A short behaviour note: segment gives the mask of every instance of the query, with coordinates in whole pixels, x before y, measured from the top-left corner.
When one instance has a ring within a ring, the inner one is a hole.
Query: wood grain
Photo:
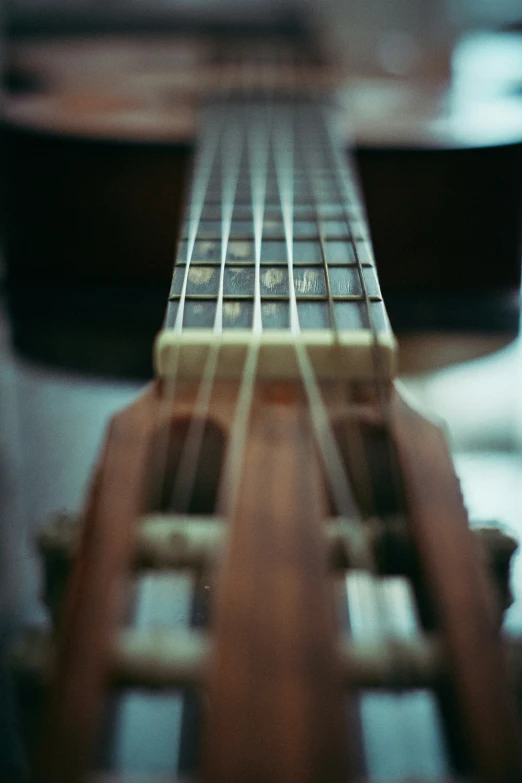
[[[35,778],[43,783],[74,783],[80,780],[89,762],[95,741],[108,677],[113,633],[121,625],[125,604],[126,577],[132,561],[135,522],[143,511],[144,483],[150,440],[158,423],[157,385],[153,385],[138,402],[113,419],[101,461],[94,479],[93,487],[84,522],[82,543],[71,586],[63,630],[55,663],[50,703],[44,727]]]
[[[242,783],[247,780],[262,783],[338,781],[346,778],[343,747],[344,711],[335,662],[333,593],[328,582],[326,548],[321,529],[326,505],[309,425],[300,409],[274,404],[254,412],[245,461],[238,511],[232,525],[230,546],[224,567],[215,627],[215,656],[210,676],[210,712],[208,716],[205,779],[214,783]]]
[[[498,629],[498,617],[468,522],[459,485],[442,429],[409,408],[397,395],[395,399],[396,416],[395,424],[399,455],[406,492],[412,539],[423,569],[423,578],[448,651],[455,707],[461,721],[461,737],[480,783],[515,783],[522,780],[522,734],[515,708],[513,690],[510,685],[504,652]]]

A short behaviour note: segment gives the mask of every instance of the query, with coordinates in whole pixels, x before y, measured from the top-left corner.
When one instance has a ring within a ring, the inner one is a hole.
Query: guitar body
[[[33,351],[53,354],[53,322],[66,317],[73,332],[84,334],[93,321],[93,293],[100,330],[97,340],[123,322],[143,346],[150,344],[168,285],[195,136],[197,107],[204,93],[230,72],[220,41],[207,38],[127,38],[12,42],[10,53],[10,85],[4,134],[7,176],[5,242],[11,305],[18,345]],[[516,329],[518,315],[515,294],[520,282],[521,141],[512,117],[522,110],[515,99],[500,97],[489,104],[454,98],[444,85],[361,79],[348,85],[350,111],[346,121],[355,131],[359,169],[383,288],[394,325],[399,329],[448,327]],[[41,322],[43,298],[49,339],[35,345],[35,324]],[[475,116],[477,112],[508,117],[505,125],[494,123],[491,129]],[[236,45],[241,57],[250,44]],[[70,356],[54,356],[69,364],[75,360]]]
[[[6,246],[12,286],[27,284],[126,286],[164,289],[169,280],[176,241],[171,228],[180,224],[185,183],[193,154],[193,139],[150,141],[86,138],[20,126],[5,129],[9,189]],[[520,159],[522,142],[465,148],[432,148],[418,144],[408,147],[383,140],[379,146],[367,145],[361,138],[357,151],[359,169],[380,266],[382,286],[390,294],[464,293],[479,289],[509,291],[519,284]]]

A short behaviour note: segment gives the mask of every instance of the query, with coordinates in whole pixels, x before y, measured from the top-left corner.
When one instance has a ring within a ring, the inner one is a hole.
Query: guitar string
[[[383,370],[378,331],[376,326],[364,271],[358,249],[356,234],[352,224],[352,216],[355,206],[358,223],[363,223],[365,227],[362,239],[375,271],[375,261],[366,228],[367,222],[360,193],[360,188],[352,165],[348,168],[346,161],[341,155],[341,147],[339,134],[335,134],[332,121],[327,114],[327,109],[321,112],[321,124],[329,142],[325,147],[330,158],[330,167],[334,172],[334,183],[337,194],[337,201],[341,206],[355,260],[358,277],[362,292],[367,321],[372,337],[371,345],[374,382],[377,388],[380,413],[385,428],[389,431],[390,409],[386,388],[388,383]],[[351,434],[358,458],[353,462],[358,471],[364,460],[364,466],[362,473],[367,479],[361,482],[361,486],[370,487],[371,471],[365,453],[362,435],[356,426]],[[388,463],[396,493],[400,488],[400,480],[396,474],[394,456],[391,449],[391,445],[388,440]],[[345,396],[350,394],[349,387],[344,386]],[[350,182],[347,181],[348,170],[350,174]],[[353,434],[357,433],[354,441]],[[351,400],[347,399],[349,405]]]
[[[215,123],[204,122],[204,130],[200,139],[194,165],[194,173],[189,204],[188,225],[188,236],[182,293],[178,306],[174,327],[175,332],[182,333],[188,277],[207,188],[222,127],[222,117],[218,117]],[[155,445],[154,457],[158,468],[155,473],[161,500],[167,486],[169,451],[172,435],[171,426],[179,366],[180,352],[178,343],[170,353],[170,369],[168,375],[160,380],[158,412],[156,418],[156,427],[158,435]]]
[[[221,164],[221,180],[222,184],[221,195],[222,210],[221,227],[221,252],[218,293],[215,318],[213,330],[215,335],[223,334],[223,303],[225,270],[235,197],[243,149],[243,132],[242,109],[241,105],[235,106],[232,100],[229,105],[228,130],[223,144]]]
[[[329,317],[335,341],[331,349],[336,354],[340,363],[342,359],[339,326],[333,299],[326,250],[326,236],[320,209],[322,197],[319,181],[325,193],[325,178],[323,172],[325,170],[324,147],[317,124],[317,110],[313,110],[320,98],[313,96],[314,102],[311,106],[307,104],[300,110],[304,117],[300,125],[307,128],[307,136],[309,143],[305,145],[301,135],[301,155],[306,179],[313,202],[314,219],[318,235],[327,296]],[[352,540],[357,537],[357,547],[360,557],[364,561],[366,570],[375,572],[376,568],[374,558],[365,541],[362,528],[359,523],[360,511],[359,506],[355,501],[353,489],[348,474],[347,481],[352,509],[349,520],[341,516],[341,527],[348,526]],[[366,487],[368,478],[371,474],[357,426],[351,434],[351,449],[358,455],[354,461],[360,468],[360,473],[365,480],[359,484]],[[345,403],[350,387],[339,379],[336,383],[338,397]],[[349,409],[352,401],[347,398]]]
[[[222,130],[223,117],[217,117],[215,123],[205,122],[203,130],[196,154],[193,179],[190,196],[187,223],[189,228],[187,242],[184,276],[173,331],[180,334],[183,326],[188,279],[203,206],[216,151]],[[163,497],[162,487],[166,486],[171,435],[170,423],[176,393],[180,356],[180,344],[175,344],[169,352],[169,372],[161,381],[157,421],[158,436],[155,447],[155,457],[158,467],[155,473],[158,489]],[[208,113],[208,107],[204,112]]]
[[[248,429],[248,423],[253,398],[258,360],[259,344],[255,341],[248,352],[244,367],[223,470],[217,506],[218,512],[230,519],[235,516]],[[354,505],[342,464],[330,426],[327,413],[305,347],[298,342],[296,352],[303,382],[308,399],[314,432],[332,487],[335,502],[340,513],[346,516]],[[289,281],[291,331],[299,342],[300,329],[294,280],[293,249],[293,147],[292,157],[286,161],[290,168],[290,187],[281,188],[282,180],[278,170],[278,181],[285,232]],[[262,213],[260,220],[259,196],[255,210],[253,169],[251,169],[252,202],[255,242],[255,259],[256,277],[255,300],[257,304],[258,319],[254,321],[254,332],[258,328],[262,329],[260,290],[260,264]],[[197,419],[202,420],[201,410],[207,408],[218,355],[217,350],[209,356],[200,388],[200,395],[196,405]],[[228,240],[230,226],[223,219],[222,262],[219,298],[222,306],[217,309],[215,331],[222,332],[223,271],[226,255],[223,246]],[[202,430],[186,440],[191,443],[190,452],[180,464],[189,465],[189,470],[194,476],[198,460],[193,456],[201,447]],[[185,477],[185,504],[193,489],[187,490],[187,482]],[[283,162],[281,146],[279,154],[276,159],[279,164]],[[334,314],[330,289],[329,291],[329,306]],[[335,314],[332,323],[337,335]],[[286,141],[293,140],[293,135],[288,134]],[[286,115],[283,122],[289,122]]]
[[[279,127],[274,148],[279,149],[279,154],[275,159],[276,170],[282,208],[288,267],[290,310],[290,331],[294,334],[296,356],[301,377],[308,400],[312,426],[330,484],[334,501],[340,513],[347,514],[353,503],[348,483],[345,479],[342,461],[333,435],[328,417],[307,351],[301,341],[300,328],[294,277],[293,240],[293,206],[295,169],[293,143],[298,135],[290,124],[295,125],[295,107],[293,115],[290,111],[281,116],[287,123],[286,132],[282,133],[283,128]],[[281,139],[286,141],[286,151]]]
[[[297,337],[300,332],[300,328],[293,270],[293,220],[294,186],[293,149],[292,126],[290,108],[285,105],[278,107],[275,117],[274,132],[272,136],[273,159],[280,200],[286,249],[289,298],[289,326],[291,334]]]
[[[214,326],[214,339],[206,361],[205,367],[188,433],[185,440],[173,491],[177,507],[187,511],[193,492],[195,477],[203,440],[204,422],[208,412],[220,349],[218,339],[223,333],[223,309],[224,275],[236,187],[240,161],[237,162],[237,171],[228,172],[228,178],[223,169],[230,163],[225,154],[222,161],[221,173],[222,183],[222,231],[220,284]],[[225,513],[229,519],[235,514],[238,492],[240,469],[242,463],[247,434],[247,428],[254,388],[257,364],[257,346],[252,346],[248,353],[243,372],[219,487],[219,493],[216,504],[216,513]],[[238,477],[234,483],[231,479],[234,475]],[[241,128],[243,123],[236,123]]]
[[[232,425],[217,506],[218,512],[230,520],[235,518],[238,501],[242,467],[248,431],[248,423],[253,402],[260,347],[260,339],[263,329],[262,320],[260,278],[260,266],[269,154],[270,122],[270,80],[267,74],[262,75],[266,77],[266,89],[264,99],[257,111],[253,112],[251,125],[245,117],[245,127],[249,127],[253,134],[248,137],[252,140],[248,146],[248,171],[250,178],[254,249],[255,276],[254,285],[254,308],[252,328],[255,339],[250,342],[244,366],[238,399]]]
[[[361,590],[365,585],[365,593],[367,597],[367,607],[374,619],[375,627],[382,630],[381,640],[384,645],[389,637],[387,626],[387,608],[384,595],[380,589],[377,579],[378,568],[373,551],[368,545],[363,532],[363,527],[357,518],[354,524],[346,524],[345,520],[341,517],[341,529],[348,528],[351,542],[356,544],[359,557],[359,568],[362,572],[357,583]],[[360,485],[365,487],[369,485],[371,473],[360,430],[357,424],[350,430],[350,450],[354,456],[352,467],[356,467],[359,472]],[[350,393],[350,386],[339,381],[338,392],[341,400],[348,404],[348,410],[353,402]],[[324,145],[320,145],[316,136],[310,131],[309,135],[315,136],[305,160],[310,161],[315,154],[311,151],[318,149],[324,150]],[[319,176],[323,169],[316,158],[314,167]],[[313,182],[314,199],[317,205],[317,189],[314,184],[316,180],[312,178]],[[355,573],[352,571],[352,588],[354,584]],[[325,261],[324,244],[322,248],[324,263]],[[318,218],[318,211],[316,207],[316,215]],[[318,234],[321,238],[322,231]],[[338,324],[334,322],[337,329]],[[310,122],[310,126],[315,123]]]
[[[350,201],[350,188],[358,203],[359,221],[363,216],[366,227],[367,221],[360,194],[361,189],[356,173],[352,170],[352,182],[351,189],[341,175],[343,161],[340,153],[341,145],[337,142],[332,121],[329,122],[325,112],[322,112],[322,122],[330,141],[328,148],[332,160],[338,197],[343,209],[344,218],[348,228],[359,278],[364,297],[365,310],[372,335],[372,360],[374,371],[374,381],[376,387],[382,424],[387,436],[385,440],[388,459],[389,472],[395,498],[395,504],[398,509],[405,509],[405,501],[403,487],[395,454],[392,443],[392,430],[393,412],[391,402],[391,398],[388,393],[389,381],[384,371],[383,364],[383,358],[380,348],[379,333],[375,321],[363,268],[355,237],[355,232],[351,230],[351,217],[346,205]],[[370,268],[375,271],[375,260],[370,239],[366,231],[362,241],[372,265]]]
[[[321,173],[322,169],[319,138],[313,127],[313,113],[308,105],[302,111],[304,118],[302,125],[307,128],[307,136],[311,143],[304,145],[301,136],[301,156],[304,164],[303,168],[307,182],[308,188],[312,195],[313,202],[312,207],[319,240],[319,246],[323,271],[325,276],[325,280],[329,317],[335,340],[335,347],[339,347],[340,343],[338,321],[332,295],[330,277],[326,251],[326,241],[323,223],[319,210],[321,198],[318,186],[318,179],[322,179]]]
[[[253,344],[245,362],[236,409],[232,426],[218,502],[218,509],[229,518],[235,516],[241,471],[242,459],[246,442],[248,420],[252,403],[258,357],[258,344]],[[331,478],[332,457],[328,453],[334,440],[332,436],[328,438],[329,422],[327,416],[323,418],[325,411],[318,386],[314,378],[313,369],[304,346],[298,344],[296,349],[302,377],[308,398],[313,425],[320,450],[325,456],[324,460]],[[292,304],[290,308],[292,333],[297,337],[300,330],[293,272],[293,234],[289,233],[288,226],[293,224],[293,176],[291,188],[286,189],[284,195],[286,200],[283,207],[283,194],[280,189],[281,203],[283,214],[289,273],[289,279],[293,284],[289,288]],[[353,507],[353,501],[349,498],[341,499],[338,485],[336,501],[339,509]],[[260,257],[260,240],[256,257],[256,275],[259,275]],[[210,378],[204,373],[203,388],[209,389]],[[333,302],[329,291],[329,305],[333,313]],[[215,370],[215,362],[211,367],[210,373],[212,377]],[[222,306],[223,289],[220,285],[220,298]],[[336,327],[335,316],[331,324]],[[344,488],[350,486],[345,479]],[[293,155],[290,162],[293,166]],[[279,186],[281,181],[278,174]]]
[[[363,269],[347,204],[355,202],[359,213],[358,217],[360,223],[363,210],[358,185],[355,180],[355,173],[351,171],[351,185],[346,182],[344,172],[346,168],[340,152],[341,147],[334,135],[332,125],[323,109],[321,117],[329,142],[326,146],[333,165],[338,201],[342,208],[356,262],[368,322],[372,335],[372,359],[375,384],[377,388],[378,401],[381,418],[385,431],[388,435],[385,440],[391,481],[399,508],[405,508],[400,479],[391,441],[391,422],[392,410],[386,391],[388,383],[383,371],[378,332],[374,319]],[[388,643],[393,643],[393,633],[390,629],[387,605],[385,595],[375,575],[371,574],[367,575],[362,574],[362,579],[367,579],[366,586],[367,597],[374,615],[377,631],[383,650]],[[375,262],[370,241],[366,235],[363,241],[375,270]]]
[[[385,422],[389,421],[389,406],[387,392],[388,382],[384,372],[378,329],[376,325],[373,311],[359,251],[352,227],[352,219],[347,206],[354,200],[358,203],[359,215],[362,211],[359,187],[355,183],[355,176],[352,171],[352,182],[348,184],[343,173],[346,167],[340,153],[340,145],[335,135],[332,121],[323,109],[322,116],[322,123],[329,141],[327,147],[334,174],[334,181],[338,199],[343,211],[344,219],[347,226],[349,239],[354,256],[357,272],[363,296],[367,324],[372,336],[371,347],[374,370],[374,378],[378,394],[381,414]],[[361,240],[375,270],[375,261],[371,244],[365,235]]]
[[[294,119],[289,108],[285,107],[278,112],[279,118],[276,129],[277,140],[274,144],[274,157],[285,231],[289,279],[291,331],[296,338],[300,332],[293,272],[293,131],[291,124]],[[313,426],[337,505],[347,513],[349,508],[353,508],[353,502],[346,477],[343,478],[343,467],[333,435],[330,430],[327,412],[324,407],[320,392],[313,376],[313,369],[304,346],[298,344],[297,351],[299,368],[303,379],[310,406]],[[187,465],[193,480],[197,466],[197,455],[201,446],[203,431],[202,425],[195,423],[186,442],[189,444],[180,465]],[[210,398],[210,389],[217,363],[216,355],[209,358],[201,388],[201,394],[196,407],[199,422],[202,413],[207,409]],[[245,369],[253,363],[257,366],[257,347],[255,357],[245,363]],[[181,477],[186,471],[178,473],[177,492],[181,487]],[[185,502],[192,489],[187,487],[185,476]],[[285,168],[289,169],[290,176],[285,176]]]
[[[203,132],[200,144],[201,153],[196,163],[195,171],[192,189],[188,222],[189,229],[188,234],[185,268],[174,327],[174,331],[180,333],[183,327],[186,297],[190,268],[192,262],[194,249],[210,177],[215,161],[215,157],[223,129],[225,117],[223,107],[217,102],[213,105],[208,105],[203,112],[204,125],[210,130]]]
[[[305,160],[314,161],[314,166],[317,176],[313,177],[309,166],[306,168],[314,197],[315,209],[315,217],[318,230],[323,267],[325,275],[330,317],[333,325],[336,339],[335,347],[341,360],[339,326],[336,312],[332,297],[328,262],[326,248],[326,241],[322,218],[319,211],[319,205],[321,198],[317,180],[320,179],[323,185],[323,192],[327,192],[328,188],[324,188],[325,184],[331,182],[331,175],[327,165],[324,135],[318,122],[318,112],[308,107],[308,112],[310,116],[310,124],[309,136],[316,142],[311,144]],[[365,449],[361,430],[357,425],[350,427],[349,415],[339,422],[344,428],[346,440],[350,442],[350,452],[353,456],[350,460],[350,473],[359,488],[359,493],[364,493],[365,507],[369,508],[373,505],[371,497],[371,470]],[[347,407],[348,413],[353,407],[354,401],[351,385],[340,380],[336,384],[337,395],[343,406]],[[344,267],[348,275],[349,269],[348,264]],[[322,154],[317,154],[317,150],[321,150]]]
[[[173,503],[178,509],[187,510],[194,491],[197,468],[203,444],[205,422],[209,411],[213,385],[216,377],[220,347],[220,342],[217,338],[221,337],[223,332],[223,314],[224,280],[229,240],[244,142],[244,134],[248,125],[248,119],[245,102],[234,103],[234,99],[228,99],[228,124],[233,130],[225,139],[221,163],[222,228],[221,235],[221,257],[220,276],[214,326],[214,340],[209,350],[190,425],[185,441],[173,490]],[[249,399],[248,380],[251,376],[252,366],[257,367],[257,345],[248,351],[243,370],[243,378],[239,387],[243,389],[243,379],[248,387],[240,395],[238,411],[235,416],[243,417],[244,400]],[[243,98],[247,98],[249,81],[245,66],[241,72]],[[261,218],[264,210],[264,201],[259,203],[259,196],[265,194],[254,191],[253,171],[251,170],[252,199],[257,198],[257,205],[261,207]],[[258,259],[260,261],[260,249],[261,239],[258,233]],[[258,323],[258,331],[263,327]],[[262,227],[258,225],[259,233]],[[257,288],[259,294],[259,282]]]
[[[225,459],[217,502],[217,513],[230,521],[235,518],[239,494],[239,487],[242,474],[243,456],[245,451],[248,431],[248,424],[253,401],[257,372],[260,344],[256,339],[249,346],[243,369],[238,397],[229,435],[229,442]]]
[[[252,324],[252,329],[255,339],[249,343],[243,368],[238,397],[232,422],[217,502],[217,513],[229,520],[235,519],[242,473],[243,457],[245,452],[250,414],[253,402],[260,346],[260,337],[263,329],[262,321],[260,282],[260,264],[266,192],[266,185],[268,161],[268,150],[266,126],[269,122],[268,109],[268,99],[265,99],[265,112],[261,106],[258,111],[253,112],[249,122],[246,100],[244,106],[244,129],[249,128],[250,132],[247,136],[245,165],[250,179],[252,218],[254,237],[254,263],[255,267],[254,288],[254,306]],[[250,89],[245,85],[244,98],[251,98],[253,93],[251,80]]]
[[[255,108],[250,121],[248,151],[251,182],[251,197],[253,220],[254,242],[254,261],[255,265],[254,282],[254,297],[253,330],[254,334],[260,334],[262,330],[261,281],[261,252],[266,190],[268,156],[269,152],[268,145],[268,121],[268,105],[259,104]]]
[[[293,119],[289,108],[285,107],[279,112],[276,139],[274,146],[274,159],[285,232],[289,283],[290,331],[296,338],[300,332],[293,268],[293,153]],[[299,366],[310,405],[313,424],[339,508],[353,508],[353,503],[346,479],[340,481],[343,471],[342,462],[338,453],[318,386],[313,375],[313,369],[304,346],[296,339],[296,348]],[[184,506],[192,492],[204,427],[203,416],[208,409],[212,383],[217,365],[217,346],[214,351],[210,351],[205,368],[196,406],[197,418],[193,418],[180,463],[185,469],[179,471],[175,484],[174,494],[182,495]],[[223,186],[223,230],[220,287],[216,319],[215,331],[220,334],[222,327],[223,274],[232,212],[230,204],[230,194],[237,183],[238,163]],[[260,252],[260,243],[257,239],[257,266],[259,270]],[[291,176],[284,176],[286,167]],[[234,137],[234,148],[237,141]],[[232,143],[227,149],[232,149]]]
[[[324,185],[323,170],[329,173],[329,167],[322,165],[321,155],[316,151],[321,150],[324,157],[329,144],[321,143],[320,129],[317,125],[317,113],[310,109],[306,112],[310,120],[306,125],[310,142],[309,148],[303,156],[303,160],[307,162],[307,174],[313,196],[315,217],[320,243],[331,322],[335,335],[336,343],[335,347],[339,352],[340,346],[339,326],[332,299],[323,226],[318,207],[320,200],[317,178],[321,179]],[[340,522],[341,530],[349,531],[351,543],[356,545],[359,557],[358,569],[362,571],[361,578],[367,580],[367,594],[370,610],[375,618],[379,628],[385,628],[385,609],[384,598],[378,587],[376,576],[378,571],[374,553],[364,537],[363,527],[359,518],[347,520],[347,514],[342,514]],[[361,434],[357,425],[351,428],[349,447],[354,457],[352,461],[358,466],[360,485],[369,487],[371,472],[365,452]],[[338,393],[344,408],[350,410],[353,404],[349,384],[343,382],[339,379],[336,384]],[[353,511],[359,511],[358,506],[351,497]],[[354,236],[349,225],[349,237]],[[316,173],[316,178],[310,175],[314,169]]]
[[[218,505],[218,509],[229,518],[234,518],[236,511],[242,467],[242,460],[246,444],[248,421],[253,399],[260,344],[257,339],[250,344],[242,378],[239,397],[232,427]],[[262,152],[262,163],[250,168],[255,244],[255,259],[256,273],[255,298],[258,303],[259,318],[253,321],[253,331],[260,334],[262,329],[260,283],[260,263],[263,227],[263,216],[266,197],[266,185],[270,152],[275,155],[271,141],[273,128],[272,121],[277,114],[275,107],[271,106],[273,86],[266,66],[263,77],[265,89],[265,124],[259,123],[263,128],[264,152],[261,147],[261,134],[258,138],[258,153]],[[285,215],[286,227],[291,226],[292,217],[288,208],[293,202],[287,198]],[[298,328],[297,307],[295,306],[294,326]],[[287,249],[290,244],[287,236]],[[251,162],[255,159],[252,152]]]
[[[289,110],[282,110],[276,128],[277,134],[274,140],[274,160],[283,215],[289,282],[290,316],[290,331],[294,338],[295,353],[300,375],[308,402],[311,423],[324,467],[329,481],[334,503],[339,513],[347,517],[353,507],[353,500],[338,447],[334,437],[313,367],[302,339],[298,314],[297,301],[294,279],[293,248],[293,201],[295,168],[294,157],[295,109],[291,114]]]
[[[213,338],[208,350],[189,426],[182,449],[172,492],[171,505],[181,513],[187,513],[193,495],[198,465],[200,459],[213,388],[218,366],[223,328],[223,308],[225,271],[231,225],[241,159],[243,140],[243,124],[241,120],[241,107],[236,106],[231,98],[227,98],[224,116],[224,125],[231,130],[222,137],[220,168],[222,213],[219,281],[213,329]]]

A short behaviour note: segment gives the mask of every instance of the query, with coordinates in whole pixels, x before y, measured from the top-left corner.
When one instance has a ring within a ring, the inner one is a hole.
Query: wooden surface
[[[209,713],[205,773],[214,783],[239,783],[250,780],[266,783],[270,781],[342,781],[347,776],[344,762],[345,716],[335,659],[336,624],[333,584],[329,576],[326,548],[321,528],[328,510],[311,428],[302,401],[297,398],[286,404],[254,405],[238,506],[230,531],[230,544],[216,596],[215,642],[216,650],[211,675],[209,697],[212,706]]]
[[[522,776],[521,728],[517,717],[514,696],[511,692],[504,653],[497,632],[497,615],[474,544],[459,486],[441,430],[399,401],[397,405],[394,427],[397,434],[398,449],[409,512],[409,527],[415,549],[424,568],[423,579],[437,624],[449,654],[455,699],[453,708],[459,712],[465,727],[462,739],[478,779],[487,783],[513,783]]]
[[[110,653],[114,631],[123,621],[128,601],[128,577],[133,555],[134,525],[144,508],[148,488],[146,480],[151,439],[158,424],[157,387],[151,387],[148,394],[124,413],[118,415],[112,421],[102,457],[94,477],[84,519],[82,542],[68,597],[54,672],[54,687],[39,746],[36,773],[38,780],[54,783],[75,783],[80,780],[94,750],[99,731],[109,670]]]
[[[0,530],[5,565],[2,569],[2,622],[5,635],[24,621],[43,622],[44,614],[39,598],[39,565],[33,544],[35,532],[57,508],[80,511],[108,417],[136,397],[142,384],[125,381],[104,380],[38,365],[10,353],[7,334],[3,344],[2,405],[2,459],[6,478]],[[520,398],[517,385],[521,366],[518,342],[502,349],[494,337],[489,341],[476,336],[461,337],[457,354],[453,337],[431,336],[427,344],[436,359],[437,370],[427,373],[423,338],[418,336],[407,367],[409,374],[400,379],[412,395],[427,407],[441,414],[448,424],[466,503],[474,520],[495,519],[509,525],[510,529],[522,533],[520,522],[521,495]],[[3,769],[18,768],[23,764],[19,738],[13,718],[12,692],[10,698],[3,700],[5,728],[1,757]],[[522,628],[522,602],[516,586],[522,584],[521,559],[515,561],[515,603],[505,619],[508,630],[519,633]],[[393,727],[408,725],[403,708],[389,702],[387,707],[383,702],[381,720],[387,714]],[[174,605],[182,618],[184,605],[189,599],[182,580],[175,586]],[[415,770],[422,769],[421,744],[402,753]],[[414,730],[419,730],[422,721],[417,715]],[[491,346],[497,350],[488,356]],[[397,605],[398,617],[403,610]]]

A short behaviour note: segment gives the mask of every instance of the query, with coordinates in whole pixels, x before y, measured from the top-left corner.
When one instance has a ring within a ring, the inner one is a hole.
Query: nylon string
[[[332,431],[327,410],[324,404],[314,371],[301,337],[294,280],[293,241],[294,147],[293,149],[295,117],[286,106],[281,112],[279,123],[274,125],[280,137],[274,140],[274,158],[282,211],[286,246],[289,283],[290,311],[290,330],[295,338],[295,349],[300,375],[308,401],[312,427],[330,485],[335,504],[340,515],[349,516],[355,506],[353,497],[336,441]]]

